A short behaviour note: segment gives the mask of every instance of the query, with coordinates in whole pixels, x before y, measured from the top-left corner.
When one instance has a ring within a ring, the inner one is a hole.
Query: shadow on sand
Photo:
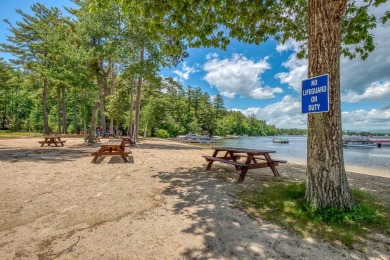
[[[229,171],[222,168],[206,172],[203,168],[180,168],[173,172],[161,172],[153,176],[162,182],[168,184],[168,188],[163,191],[164,196],[173,196],[178,202],[173,205],[174,214],[182,214],[194,224],[181,231],[202,237],[203,243],[202,248],[188,248],[182,256],[187,259],[248,259],[271,258],[279,259],[284,258],[300,259],[304,258],[315,259],[347,258],[352,256],[372,258],[379,258],[380,256],[377,251],[373,251],[362,253],[353,252],[344,246],[327,243],[310,239],[305,239],[296,234],[292,234],[271,223],[249,217],[242,209],[235,194],[243,189],[261,189],[262,185],[275,180],[272,173],[262,169],[260,174],[249,174],[242,185],[235,182],[238,175],[236,171]]]

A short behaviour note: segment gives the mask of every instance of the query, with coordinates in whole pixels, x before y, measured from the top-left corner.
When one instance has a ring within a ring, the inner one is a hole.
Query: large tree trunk
[[[136,142],[138,142],[138,138],[140,121],[140,111],[141,97],[142,81],[142,77],[143,76],[139,75],[137,87],[136,106],[135,124],[133,136],[133,140]]]
[[[91,124],[88,137],[88,143],[91,144],[95,142],[94,137],[95,137],[95,133],[97,125],[97,113],[102,101],[100,100],[102,99],[101,96],[100,96],[98,101],[95,104],[92,110],[91,120]],[[104,100],[104,97],[103,98]]]
[[[111,72],[111,80],[109,85],[110,87],[110,95],[112,95],[114,94],[115,80],[115,72],[114,68]],[[109,127],[110,134],[114,134],[116,138],[117,134],[115,131],[114,133],[114,119],[112,118],[110,118]]]
[[[141,98],[142,80],[142,75],[139,75],[137,88],[136,105],[136,110],[135,127],[133,135],[133,140],[136,142],[138,142],[138,138],[140,121],[140,116]],[[144,47],[142,47],[140,55],[141,59],[141,64],[143,64],[144,60]]]
[[[47,135],[49,134],[48,114],[47,109],[47,104],[48,86],[48,80],[46,79],[44,79],[44,86],[42,96],[42,100],[43,116],[44,130],[44,134]]]
[[[103,100],[100,105],[101,120],[101,124],[103,131],[102,136],[105,137],[106,137],[106,124],[105,113],[104,100]]]
[[[66,104],[66,89],[65,85],[62,85],[62,115],[63,133],[66,134],[67,134],[67,121]]]
[[[83,138],[86,143],[87,140],[88,135],[87,134],[87,129],[86,120],[83,116],[82,120],[83,130]]]
[[[95,104],[92,110],[91,123],[88,139],[88,143],[95,143],[94,138],[96,133],[97,121],[97,113],[99,108],[103,109],[102,113],[102,117],[104,117],[104,106],[101,105],[104,101],[105,97],[109,94],[109,90],[107,82],[107,79],[111,71],[112,67],[112,61],[108,62],[107,70],[104,69],[104,63],[105,62],[101,61],[99,70],[96,76],[96,83],[99,87],[100,91],[99,94],[99,98]],[[103,128],[106,125],[104,124],[105,118],[103,122],[102,123]],[[102,129],[105,130],[105,128]]]
[[[341,23],[347,4],[347,0],[335,0],[331,1],[323,0],[309,0],[309,11],[308,15],[309,23],[309,61],[308,76],[309,78],[325,74],[329,74],[329,112],[312,114],[308,115],[307,174],[307,180],[306,199],[313,206],[317,208],[339,207],[346,209],[350,208],[355,202],[349,187],[344,166],[342,140],[341,118],[340,95],[340,55],[341,33]]]
[[[114,123],[113,119],[110,119],[109,126],[109,130],[111,135],[112,134],[116,135],[116,133],[114,133]]]
[[[76,91],[74,92],[74,96],[73,113],[73,123],[74,133],[77,134],[78,134],[77,123],[77,98]]]
[[[58,122],[57,127],[57,134],[61,134],[61,120],[62,122],[61,117],[61,91],[60,86],[57,86],[57,124]]]
[[[128,135],[131,137],[133,137],[133,111],[134,103],[133,105],[134,86],[135,81],[134,80],[134,76],[131,81],[131,85],[130,102],[130,115],[129,122]]]

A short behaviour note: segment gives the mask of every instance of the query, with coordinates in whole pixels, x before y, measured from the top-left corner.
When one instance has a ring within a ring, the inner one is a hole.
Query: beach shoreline
[[[90,150],[99,145],[84,146],[82,138],[64,137],[65,147],[40,147],[41,138],[0,139],[0,237],[0,259],[188,259],[202,258],[225,259],[291,258],[326,259],[350,258],[355,259],[388,259],[390,255],[390,238],[382,235],[375,236],[375,241],[366,241],[367,247],[350,249],[338,243],[331,243],[300,237],[264,220],[251,218],[238,207],[235,194],[243,190],[261,188],[263,184],[276,179],[268,168],[249,171],[243,184],[236,184],[238,173],[229,165],[215,164],[209,172],[205,170],[206,162],[201,155],[211,155],[213,147],[202,147],[161,139],[145,139],[135,147],[130,147],[132,153],[129,157],[129,163],[124,163],[119,156],[102,158],[93,163]],[[389,204],[390,200],[390,179],[385,177],[348,172],[347,176],[352,187],[367,191]],[[277,167],[283,179],[305,181],[305,164],[288,162]]]

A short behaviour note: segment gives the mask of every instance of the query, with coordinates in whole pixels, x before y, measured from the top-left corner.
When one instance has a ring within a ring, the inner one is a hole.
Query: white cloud
[[[218,58],[218,54],[216,53],[209,53],[206,55],[206,59],[208,60]]]
[[[348,90],[342,95],[341,99],[342,101],[352,103],[367,100],[373,101],[377,101],[383,99],[389,99],[390,97],[390,81],[387,81],[382,83],[378,82],[375,82],[370,85],[362,94],[357,93],[357,92],[352,90]]]
[[[267,57],[257,62],[247,59],[244,55],[235,54],[229,59],[224,59],[220,60],[217,56],[209,56],[210,59],[204,64],[203,68],[206,73],[205,80],[212,86],[216,87],[222,95],[229,98],[234,98],[237,94],[241,97],[247,97],[257,99],[262,99],[273,98],[275,93],[281,93],[284,91],[280,87],[273,88],[269,86],[262,86],[261,75],[271,67],[267,61]]]
[[[298,59],[296,53],[292,53],[294,54],[291,54],[288,60],[282,64],[285,68],[289,69],[289,72],[285,72],[277,73],[275,77],[280,79],[281,83],[287,83],[290,88],[294,89],[297,93],[301,93],[302,81],[302,80],[307,79],[307,73],[308,63],[306,59]]]
[[[285,43],[283,44],[278,44],[276,48],[277,51],[280,52],[291,50],[294,50],[292,51],[297,52],[299,48],[300,43],[294,40],[290,39]]]
[[[180,70],[174,70],[174,73],[179,76],[179,81],[183,82],[187,80],[188,80],[190,75],[195,73],[198,71],[193,67],[187,66],[186,62],[183,62],[182,68],[181,72]]]
[[[280,102],[274,103],[263,108],[259,107],[252,107],[244,110],[240,109],[234,109],[232,110],[241,111],[243,114],[248,116],[254,114],[258,119],[266,121],[268,125],[274,125],[278,128],[296,128],[305,129],[307,126],[307,116],[301,113],[301,103],[292,96],[284,96]]]
[[[342,112],[343,129],[344,131],[349,130],[370,131],[381,130],[385,130],[390,129],[390,107],[389,109],[381,110],[380,109],[364,110],[362,109],[350,112]]]
[[[298,59],[297,54],[299,47],[301,43],[294,40],[289,40],[284,44],[279,44],[275,47],[278,52],[289,51],[293,51],[293,53],[289,56],[288,60],[282,63],[283,67],[287,68],[289,72],[281,72],[276,74],[275,77],[279,79],[281,83],[287,84],[290,88],[294,89],[297,93],[301,93],[302,80],[307,79],[308,63],[307,59]]]

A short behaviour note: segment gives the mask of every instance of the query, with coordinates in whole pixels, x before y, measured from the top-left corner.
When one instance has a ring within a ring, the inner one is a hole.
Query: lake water
[[[272,158],[283,159],[292,162],[306,164],[307,152],[307,137],[303,136],[288,136],[289,144],[281,144],[272,142],[273,137],[244,137],[229,139],[216,139],[213,146],[223,146],[269,150],[273,150],[277,153],[272,154]],[[344,147],[344,159],[347,170],[357,172],[372,174],[378,174],[390,177],[390,146],[382,146],[382,148],[356,148]],[[371,138],[374,139],[386,139],[384,136],[379,138]]]

